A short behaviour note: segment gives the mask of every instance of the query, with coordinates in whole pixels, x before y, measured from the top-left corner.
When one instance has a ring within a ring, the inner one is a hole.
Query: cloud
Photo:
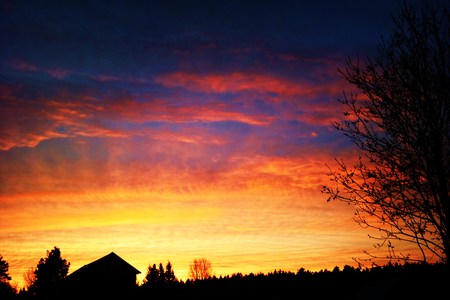
[[[161,191],[180,191],[187,193],[209,190],[225,191],[232,190],[248,190],[265,188],[286,189],[318,189],[324,182],[327,170],[325,163],[332,161],[332,155],[320,146],[289,145],[289,139],[274,140],[269,143],[263,132],[259,133],[245,132],[238,126],[225,132],[220,128],[215,129],[201,126],[191,126],[179,131],[168,126],[157,130],[151,129],[129,137],[89,137],[85,136],[49,139],[32,148],[15,148],[2,154],[0,161],[2,171],[0,179],[2,194],[42,193],[92,191],[105,191],[116,188]]]
[[[58,68],[54,69],[51,69],[46,71],[49,75],[57,79],[62,79],[64,78],[71,73],[69,70]]]
[[[103,82],[118,82],[124,80],[117,76],[107,75],[88,75],[88,77],[96,81]]]
[[[71,71],[61,68],[44,68],[34,64],[29,63],[23,60],[17,59],[13,60],[12,60],[7,64],[13,69],[22,72],[28,73],[32,73],[43,72],[49,75],[54,78],[58,79],[62,79],[66,77],[67,75],[71,74]]]
[[[82,90],[72,93],[66,90],[59,91],[49,98],[43,99],[44,95],[37,97],[31,94],[24,93],[19,86],[4,85],[2,88],[5,92],[3,99],[5,99],[1,112],[3,116],[0,149],[5,151],[15,147],[34,147],[43,141],[54,138],[83,136],[100,137],[123,137],[136,134],[141,135],[144,131],[142,126],[147,123],[186,123],[199,122],[206,123],[231,121],[260,126],[269,125],[273,117],[262,112],[244,111],[230,104],[211,101],[196,104],[194,99],[185,97],[168,100],[149,98],[144,101],[138,101],[128,96],[116,98],[105,97],[99,101]],[[133,123],[137,126],[127,126]],[[191,141],[200,139],[195,138]]]
[[[39,69],[36,65],[30,64],[24,61],[20,60],[13,60],[9,62],[9,64],[13,69],[18,70],[24,72],[37,72]]]
[[[56,138],[96,137],[101,138],[123,138],[138,136],[162,140],[175,140],[190,143],[207,143],[224,144],[224,129],[218,129],[227,122],[234,122],[262,128],[268,133],[264,136],[259,135],[262,130],[252,132],[259,138],[272,139],[271,144],[275,144],[282,138],[298,136],[294,131],[290,121],[309,126],[295,129],[305,131],[302,137],[317,137],[321,127],[330,127],[331,122],[340,119],[336,113],[338,102],[331,97],[336,93],[339,84],[335,82],[324,84],[300,83],[293,80],[271,75],[264,75],[240,73],[222,74],[196,74],[177,72],[159,76],[154,80],[164,88],[160,96],[150,94],[134,95],[125,88],[119,87],[112,93],[93,93],[89,88],[74,90],[62,87],[55,90],[48,95],[40,93],[34,94],[22,85],[3,85],[2,127],[0,149],[6,151],[16,147],[35,147],[44,141]],[[119,78],[103,75],[105,81],[115,83]],[[203,128],[197,127],[198,132],[193,131],[192,124],[205,124]],[[280,144],[279,147],[290,148],[288,144]],[[237,139],[243,132],[235,132]],[[207,123],[212,130],[205,130]]]
[[[314,86],[306,83],[299,82],[270,75],[250,73],[235,72],[228,74],[211,74],[201,75],[192,73],[178,72],[174,72],[155,77],[156,82],[168,88],[181,88],[192,91],[207,93],[236,93],[252,91],[257,92],[262,94],[267,93],[274,93],[280,95],[306,95],[316,91]]]
[[[8,100],[3,110],[5,116],[0,149],[5,151],[15,147],[34,147],[43,141],[54,138],[83,136],[94,137],[123,137],[131,135],[140,135],[150,132],[141,127],[151,123],[174,123],[187,124],[195,122],[208,123],[237,122],[254,126],[273,126],[279,120],[300,122],[307,125],[324,127],[339,119],[336,97],[341,93],[343,82],[329,75],[328,71],[333,68],[333,63],[328,59],[315,59],[292,55],[286,59],[300,61],[300,66],[307,68],[322,67],[323,71],[315,75],[319,80],[281,76],[266,72],[261,73],[236,71],[228,73],[196,73],[180,71],[166,73],[152,76],[154,80],[130,76],[123,77],[107,74],[92,74],[59,68],[48,69],[19,60],[10,61],[11,68],[24,72],[44,72],[59,81],[48,95],[38,89],[20,84],[12,85],[3,85],[3,90],[9,90],[2,96]],[[193,136],[182,136],[173,131],[171,136],[192,142],[201,142],[201,138]],[[149,93],[142,92],[144,83],[157,92]],[[91,84],[99,85],[96,91],[92,89]],[[92,83],[80,85],[79,80]],[[311,128],[309,134],[319,130]]]
[[[122,77],[120,76],[107,74],[89,73],[61,67],[53,67],[51,68],[36,64],[32,64],[24,60],[18,59],[14,59],[6,63],[11,69],[25,73],[31,73],[44,74],[48,75],[53,78],[59,80],[66,79],[69,75],[87,78],[87,79],[102,83],[113,82],[126,82],[142,84],[149,83],[149,80],[145,78],[129,76]]]
[[[326,170],[323,162],[330,158],[327,151],[321,148],[327,139],[327,131],[337,109],[330,100],[337,90],[338,82],[330,80],[314,82],[267,74],[236,72],[226,74],[192,73],[178,71],[155,76],[148,92],[127,83],[136,82],[131,76],[125,81],[111,75],[83,76],[95,82],[97,88],[93,91],[90,85],[71,85],[73,78],[63,76],[54,89],[47,93],[22,85],[2,85],[4,104],[0,147],[4,151],[2,177],[5,193],[48,192],[53,190],[63,192],[82,189],[91,190],[119,187],[127,189],[149,187],[160,190],[198,191],[211,189],[236,190],[275,186],[282,189],[305,189],[319,186]],[[106,84],[112,88],[105,93],[101,84]],[[327,147],[334,142],[327,141]]]
[[[211,98],[207,101],[202,101],[198,96],[169,94],[166,99],[150,98],[145,101],[136,101],[132,99],[120,99],[112,102],[105,113],[110,114],[112,118],[118,118],[124,120],[133,120],[140,123],[149,122],[171,122],[178,123],[201,122],[212,122],[233,121],[256,125],[268,125],[273,118],[267,115],[255,113],[252,111],[244,111],[232,104],[223,102],[216,98]]]
[[[49,99],[35,98],[29,94],[28,98],[18,86],[3,86],[2,90],[10,91],[3,98],[2,108],[1,113],[2,117],[1,124],[2,129],[0,135],[0,150],[6,151],[15,147],[34,147],[38,145],[43,141],[54,138],[58,138],[80,136],[109,136],[113,137],[124,136],[119,130],[115,130],[103,127],[96,119],[96,113],[103,108],[86,99],[81,98],[80,100],[72,101],[66,98],[67,96],[65,92],[60,95],[55,96],[55,99]]]
[[[330,126],[332,122],[342,119],[343,115],[336,114],[341,105],[337,100],[341,95],[344,89],[351,90],[351,87],[340,78],[325,76],[322,81],[316,81],[298,80],[267,74],[246,73],[238,72],[227,74],[202,74],[179,72],[165,74],[155,78],[156,82],[169,89],[180,89],[211,96],[223,94],[233,94],[233,105],[238,106],[240,112],[247,112],[250,117],[255,112],[261,111],[257,100],[274,104],[269,111],[265,111],[268,115],[264,123],[270,123],[278,117],[287,120],[296,120],[306,124],[322,126]],[[258,124],[259,122],[251,123],[247,119],[247,123]],[[277,116],[269,115],[274,112]]]

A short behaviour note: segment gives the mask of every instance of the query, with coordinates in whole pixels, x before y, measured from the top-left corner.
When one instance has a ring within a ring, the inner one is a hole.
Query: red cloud
[[[147,101],[139,102],[129,98],[110,99],[106,98],[99,101],[81,93],[69,95],[66,91],[62,91],[51,99],[35,99],[17,98],[14,94],[20,87],[4,86],[0,88],[3,92],[2,122],[4,127],[0,134],[0,149],[5,151],[15,147],[34,147],[46,140],[58,137],[74,137],[78,136],[103,137],[125,137],[131,135],[143,135],[142,130],[138,128],[130,129],[121,129],[121,125],[111,127],[112,121],[139,124],[150,122],[166,122],[173,123],[235,121],[256,125],[268,125],[273,117],[262,114],[255,114],[251,111],[240,111],[231,105],[216,102],[200,105],[193,105],[190,99],[182,98],[177,102],[149,98]],[[193,142],[204,143],[203,139],[184,136],[177,134],[176,139]]]
[[[96,81],[103,82],[117,82],[123,80],[120,77],[107,75],[88,75],[88,77]]]
[[[194,122],[207,122],[236,121],[254,125],[268,125],[271,121],[273,117],[262,114],[255,114],[251,111],[240,111],[231,104],[227,104],[211,101],[206,104],[199,103],[186,97],[174,95],[172,98],[179,99],[179,101],[171,101],[160,99],[149,99],[145,102],[138,102],[131,99],[121,99],[113,101],[103,113],[115,119],[123,119],[131,120],[138,123],[149,122],[171,122],[175,123]]]
[[[20,98],[14,96],[16,91],[23,88],[3,85],[2,90],[2,99],[6,100],[2,108],[3,120],[5,127],[1,134],[0,150],[6,150],[19,146],[33,147],[45,140],[58,137],[94,136],[103,137],[122,137],[142,134],[137,127],[122,128],[120,122],[113,126],[112,121],[139,124],[150,122],[161,122],[178,123],[235,121],[258,126],[267,126],[277,119],[294,120],[311,125],[327,126],[338,117],[335,112],[339,103],[334,99],[342,88],[342,82],[312,82],[296,80],[270,74],[263,74],[236,72],[229,74],[198,74],[182,72],[173,72],[156,77],[154,81],[166,88],[167,99],[156,99],[152,96],[144,96],[138,101],[129,96],[119,98],[107,96],[99,101],[82,91],[70,92],[62,90],[50,99],[26,99],[23,92]],[[12,65],[17,69],[32,72],[39,71],[38,67],[19,61],[13,61]],[[121,78],[106,75],[96,76],[84,75],[98,81],[117,81]],[[235,93],[232,101],[221,101],[218,94]],[[74,72],[56,69],[53,75],[60,78]],[[182,140],[202,143],[202,139],[176,136]],[[260,100],[269,104],[271,108],[262,108],[257,105]],[[198,93],[194,95],[175,89],[180,88]],[[200,99],[199,92],[204,94]]]
[[[43,141],[54,138],[80,136],[107,136],[115,137],[124,135],[119,131],[104,127],[96,119],[96,112],[102,108],[81,97],[75,101],[70,101],[64,93],[54,99],[33,99],[22,96],[21,98],[15,96],[13,92],[21,90],[19,86],[2,86],[0,89],[3,101],[1,110],[2,124],[2,129],[0,132],[0,150],[6,151],[15,147],[35,147]]]
[[[180,87],[192,91],[210,93],[236,93],[249,91],[263,93],[275,93],[281,95],[302,95],[309,94],[316,91],[314,85],[302,82],[298,82],[291,80],[271,75],[250,73],[243,73],[237,72],[229,74],[214,74],[200,75],[192,73],[176,72],[160,76],[155,79],[156,82],[168,88],[175,88]]]

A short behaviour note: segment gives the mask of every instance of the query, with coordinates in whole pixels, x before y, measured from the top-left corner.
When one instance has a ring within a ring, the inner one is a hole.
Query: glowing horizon
[[[138,277],[141,281],[149,264],[171,261],[178,279],[186,280],[189,265],[195,257],[205,257],[212,262],[214,274],[218,276],[240,272],[245,273],[269,272],[278,269],[296,271],[301,267],[313,270],[330,269],[335,266],[354,265],[350,254],[357,254],[349,246],[343,247],[342,241],[360,236],[351,220],[351,210],[342,205],[322,207],[311,199],[315,193],[309,189],[301,193],[284,191],[279,195],[273,191],[261,191],[259,197],[229,193],[226,197],[216,193],[204,195],[166,195],[163,202],[161,198],[154,202],[135,200],[135,197],[155,197],[155,194],[138,193],[127,197],[118,193],[102,196],[113,202],[112,206],[94,203],[90,213],[84,202],[83,210],[68,206],[67,213],[55,216],[51,208],[54,204],[44,203],[40,211],[47,212],[31,224],[20,220],[29,219],[33,212],[22,211],[10,218],[16,220],[16,231],[8,230],[9,238],[21,244],[25,249],[7,251],[5,257],[19,258],[24,255],[28,256],[32,253],[36,256],[32,261],[10,260],[10,270],[14,281],[22,285],[22,278],[18,277],[37,264],[40,257],[45,257],[45,251],[57,246],[61,249],[63,257],[71,262],[70,273],[82,266],[111,252],[118,254],[142,272]],[[313,203],[293,204],[292,197],[301,196]],[[347,227],[345,232],[335,235],[336,226]],[[127,203],[119,204],[108,197],[127,199]],[[128,208],[129,203],[142,203],[138,210]],[[80,203],[79,195],[72,195],[74,206]],[[331,217],[338,215],[343,219],[338,223]],[[291,205],[304,206],[304,213]],[[64,197],[70,199],[71,195],[61,195],[53,198]],[[44,202],[53,200],[47,196]],[[260,210],[254,208],[264,204]],[[356,251],[361,253],[363,245]],[[57,240],[59,245],[52,245]]]

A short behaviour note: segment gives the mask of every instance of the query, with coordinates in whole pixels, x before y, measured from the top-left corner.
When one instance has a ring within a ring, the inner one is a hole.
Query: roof
[[[114,272],[124,272],[136,274],[140,274],[141,272],[135,268],[123,259],[113,252],[101,258],[83,266],[72,273],[68,277],[73,277],[82,276],[82,274],[91,273],[116,271]]]

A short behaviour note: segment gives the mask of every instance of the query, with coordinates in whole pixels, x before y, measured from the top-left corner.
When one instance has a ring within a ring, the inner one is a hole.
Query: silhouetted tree
[[[433,7],[430,2],[423,2],[420,7],[404,3],[400,15],[393,18],[395,27],[389,41],[382,40],[378,48],[378,55],[363,62],[348,59],[346,69],[340,71],[344,78],[359,89],[365,96],[357,99],[357,94],[345,94],[341,102],[346,108],[346,121],[333,124],[357,146],[360,156],[355,166],[350,166],[340,159],[336,159],[338,166],[337,171],[329,170],[330,184],[323,187],[323,192],[329,195],[328,201],[336,199],[356,206],[355,221],[363,226],[379,230],[380,236],[370,236],[380,241],[375,246],[387,245],[389,250],[388,258],[409,259],[408,255],[399,255],[393,251],[392,240],[404,241],[416,244],[422,253],[422,262],[433,257],[447,263],[450,252],[449,228],[450,224],[450,142],[449,134],[450,106],[450,15],[447,7]]]
[[[162,263],[160,263],[158,269],[158,279],[157,279],[159,284],[164,284],[166,280],[165,276],[165,272],[164,267]]]
[[[190,265],[189,274],[189,278],[193,280],[200,280],[209,279],[212,275],[212,265],[210,261],[209,261],[205,258],[201,258],[197,259],[194,259],[193,264]]]
[[[166,264],[165,275],[165,280],[167,283],[171,283],[176,281],[176,279],[172,265],[169,260],[169,262]]]
[[[66,260],[61,257],[61,252],[59,248],[55,246],[51,251],[47,251],[47,257],[40,259],[36,269],[34,269],[35,279],[30,288],[32,292],[40,295],[49,293],[53,289],[55,288],[55,284],[66,277],[69,271],[70,263]]]
[[[14,287],[8,282],[10,281],[0,281],[0,299],[4,300],[15,299],[16,299],[17,293],[16,287]]]
[[[174,274],[174,269],[173,271],[172,265],[170,261],[166,264],[166,268],[164,268],[163,264],[161,263],[160,262],[158,268],[155,263],[153,266],[149,266],[147,270],[147,273],[143,281],[143,285],[146,286],[161,286],[167,283],[171,283],[176,282],[176,278]]]
[[[156,284],[158,281],[159,276],[159,272],[157,267],[156,264],[152,264],[154,265],[152,266],[149,265],[146,276],[145,277],[143,281],[144,286],[145,285],[149,285]]]
[[[36,279],[35,270],[35,268],[31,267],[23,274],[23,277],[25,285],[25,289],[28,290],[31,288]]]
[[[5,260],[4,260],[2,255],[0,255],[0,299],[5,299],[5,300],[14,298],[16,294],[16,290],[15,288],[11,286],[10,282],[11,278],[9,275],[9,263]]]
[[[11,278],[9,275],[9,263],[5,260],[4,260],[2,255],[0,255],[0,281],[3,282],[7,282],[11,280]]]

